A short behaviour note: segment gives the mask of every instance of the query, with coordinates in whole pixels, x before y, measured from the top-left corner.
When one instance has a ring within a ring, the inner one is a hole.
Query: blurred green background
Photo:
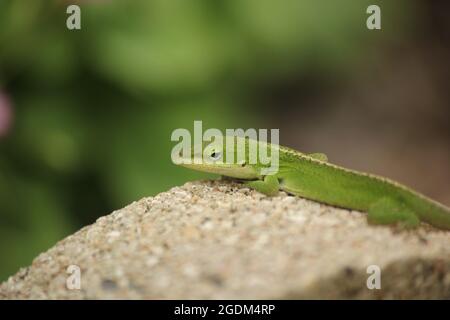
[[[170,159],[172,131],[177,128],[193,129],[193,120],[203,120],[205,128],[280,128],[281,143],[305,151],[327,153],[332,162],[388,176],[406,183],[446,204],[450,203],[449,98],[449,5],[445,1],[283,0],[187,0],[97,1],[1,0],[0,5],[0,280],[4,280],[59,240],[98,218],[143,197],[153,195],[185,182],[207,176],[173,166]],[[73,2],[81,6],[81,30],[71,31],[66,28],[66,7]],[[382,30],[371,31],[366,28],[368,4],[379,4],[382,11]]]

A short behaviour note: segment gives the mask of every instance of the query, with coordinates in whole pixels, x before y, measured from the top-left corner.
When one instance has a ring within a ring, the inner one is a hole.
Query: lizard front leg
[[[279,181],[276,175],[266,175],[263,180],[251,181],[245,183],[245,185],[249,186],[257,191],[262,193],[268,196],[274,196],[278,194],[279,188]]]

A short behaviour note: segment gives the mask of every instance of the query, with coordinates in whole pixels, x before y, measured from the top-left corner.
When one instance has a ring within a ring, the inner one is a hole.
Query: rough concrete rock
[[[22,269],[0,286],[0,298],[74,299],[107,299],[111,298],[180,299],[341,298],[450,298],[450,233],[425,226],[413,231],[401,231],[394,228],[368,226],[364,213],[339,209],[288,195],[282,192],[276,197],[270,198],[233,182],[216,181],[188,183],[153,197],[143,199],[98,220],[56,244],[53,248],[38,256],[29,267]],[[369,290],[366,284],[368,276],[367,267],[375,264],[381,268],[381,290]],[[81,290],[71,290],[66,287],[69,265],[79,266],[81,273]]]

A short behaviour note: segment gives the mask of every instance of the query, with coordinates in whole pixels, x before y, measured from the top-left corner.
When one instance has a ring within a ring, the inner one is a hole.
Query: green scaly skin
[[[227,151],[225,146],[208,143],[211,155],[217,160],[210,163],[194,164],[184,164],[183,166],[200,171],[214,173],[244,181],[250,187],[269,196],[275,195],[282,190],[294,195],[343,208],[368,212],[368,223],[382,225],[397,224],[405,228],[414,228],[420,225],[420,220],[440,229],[450,230],[450,209],[443,205],[397,182],[378,176],[348,169],[329,163],[325,154],[305,154],[292,149],[272,144],[266,144],[272,150],[277,147],[279,154],[279,169],[277,173],[264,176],[260,174],[262,168],[267,167],[258,163],[251,165],[246,151],[245,161],[229,164],[222,160]],[[196,154],[192,152],[191,159],[202,159],[202,154]],[[245,144],[247,149],[249,140],[245,139]],[[233,151],[236,160],[236,146]],[[244,138],[238,138],[234,137],[237,141]]]

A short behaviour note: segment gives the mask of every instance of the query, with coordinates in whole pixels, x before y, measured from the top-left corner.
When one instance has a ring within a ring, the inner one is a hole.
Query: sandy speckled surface
[[[103,299],[115,298],[178,299],[217,298],[232,299],[289,298],[450,298],[450,233],[425,226],[413,231],[399,231],[394,228],[368,226],[363,213],[334,208],[285,194],[270,198],[233,182],[215,181],[211,182],[193,182],[153,197],[143,199],[100,219],[60,242],[34,260],[31,266],[22,269],[0,286],[0,298]],[[377,264],[382,270],[382,290],[369,290],[366,286],[366,267]],[[70,264],[81,267],[81,290],[66,289],[67,268]]]

